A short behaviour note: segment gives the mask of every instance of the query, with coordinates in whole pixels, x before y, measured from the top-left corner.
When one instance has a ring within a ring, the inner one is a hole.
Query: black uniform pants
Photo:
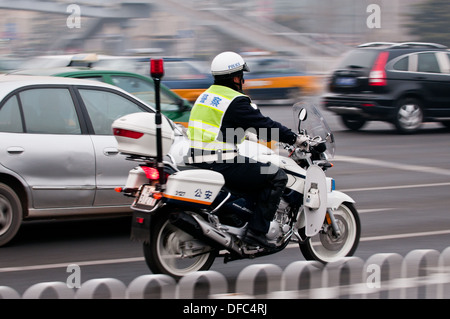
[[[254,213],[249,223],[249,229],[255,232],[265,234],[269,231],[270,222],[274,216],[287,182],[287,176],[285,172],[275,165],[269,164],[264,164],[239,155],[232,161],[228,161],[217,163],[205,163],[195,164],[195,166],[205,169],[210,169],[221,173],[224,177],[226,186],[236,191],[248,194],[254,194],[256,197],[256,205]]]

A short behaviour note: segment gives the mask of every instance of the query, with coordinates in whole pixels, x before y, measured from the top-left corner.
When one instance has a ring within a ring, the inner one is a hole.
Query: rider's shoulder
[[[248,108],[246,107],[250,107],[252,110],[253,108],[251,104],[252,103],[250,97],[249,97],[245,95],[239,95],[241,96],[237,96],[232,102],[232,104],[238,106]]]

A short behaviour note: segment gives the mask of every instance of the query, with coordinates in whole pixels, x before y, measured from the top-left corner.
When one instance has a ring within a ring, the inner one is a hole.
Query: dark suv
[[[446,127],[450,127],[450,53],[444,45],[430,43],[395,43],[375,42],[361,45],[347,53],[329,79],[328,91],[323,97],[323,104],[325,108],[339,115],[347,128],[354,130],[360,130],[367,121],[383,121],[393,123],[400,133],[412,133],[418,130],[422,122],[427,121],[442,122]]]

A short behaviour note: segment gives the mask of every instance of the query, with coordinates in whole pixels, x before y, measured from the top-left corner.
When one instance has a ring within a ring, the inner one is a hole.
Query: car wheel
[[[450,129],[450,121],[443,121],[441,122],[443,126],[449,129]]]
[[[366,120],[361,118],[362,117],[346,115],[342,115],[341,118],[343,124],[349,129],[356,131],[360,130],[366,123]]]
[[[399,101],[394,122],[395,126],[400,133],[413,133],[417,131],[420,127],[422,123],[423,119],[423,111],[419,100],[415,98],[406,98]]]
[[[6,185],[0,182],[0,246],[4,245],[11,241],[17,233],[19,229],[22,222],[22,206],[19,198],[13,189]]]

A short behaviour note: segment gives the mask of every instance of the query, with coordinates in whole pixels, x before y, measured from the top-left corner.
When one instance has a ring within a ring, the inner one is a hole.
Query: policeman
[[[302,144],[306,139],[302,136],[298,136],[285,126],[262,115],[260,111],[251,105],[251,99],[242,92],[244,81],[244,72],[250,71],[244,60],[239,54],[232,52],[222,52],[214,58],[211,65],[211,72],[214,78],[214,84],[198,97],[191,111],[188,128],[188,135],[191,142],[190,162],[203,169],[210,169],[221,173],[224,177],[226,185],[232,189],[240,192],[256,194],[256,207],[249,223],[244,241],[269,248],[276,246],[267,241],[266,234],[269,229],[270,222],[273,218],[287,182],[287,176],[284,171],[273,165],[261,163],[239,155],[237,149],[237,144],[241,143],[245,136],[245,131],[250,130],[268,141],[275,139],[288,144]]]

